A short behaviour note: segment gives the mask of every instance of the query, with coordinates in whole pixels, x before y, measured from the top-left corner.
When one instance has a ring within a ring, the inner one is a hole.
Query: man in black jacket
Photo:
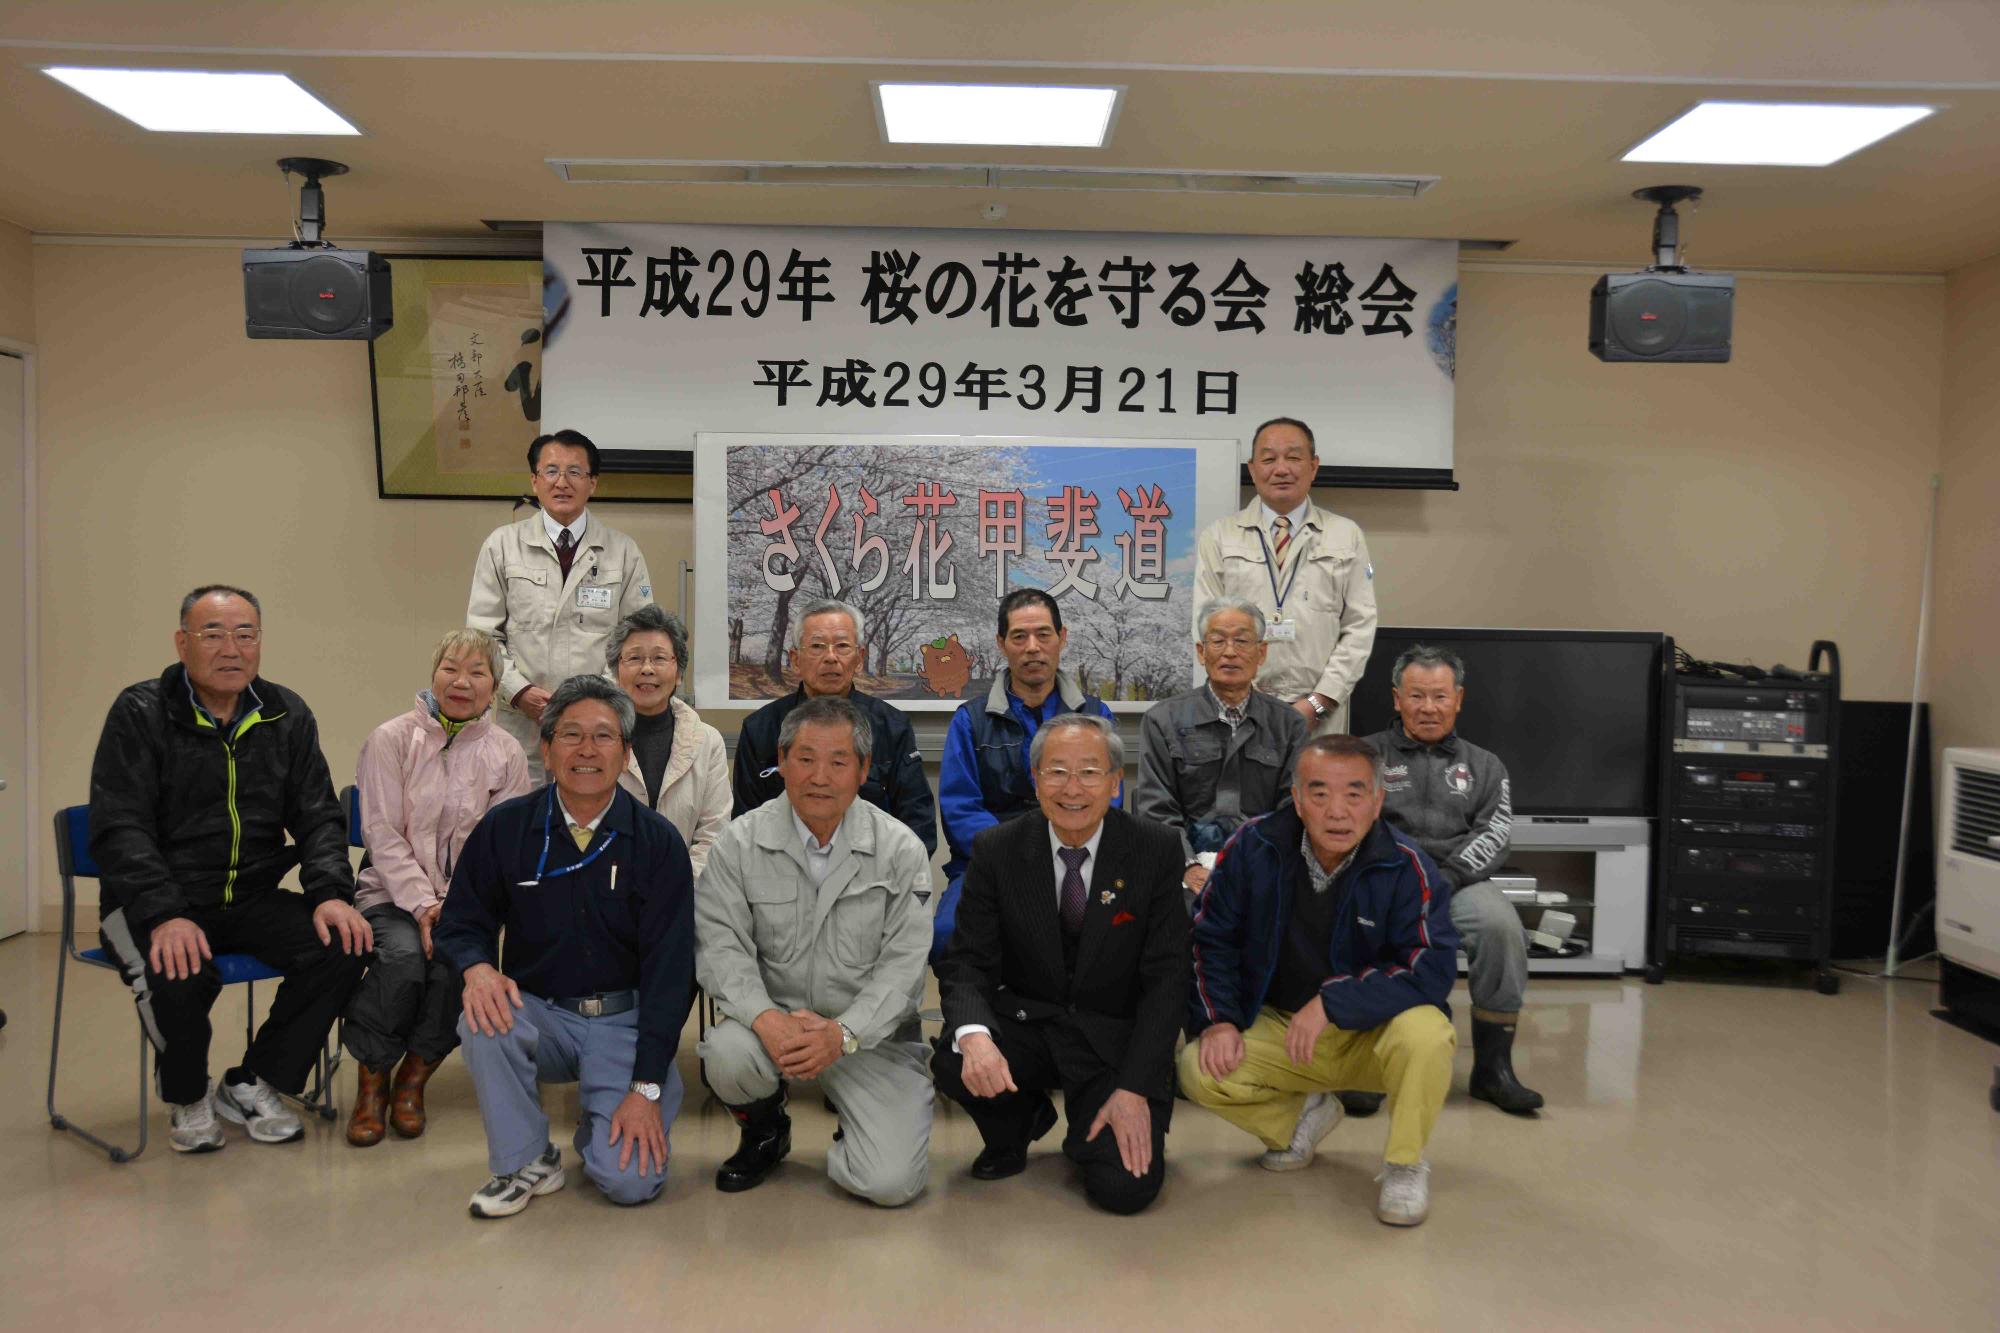
[[[255,1142],[286,1142],[303,1137],[302,1125],[278,1094],[298,1095],[373,946],[371,928],[352,905],[354,886],[343,811],[335,795],[312,714],[298,695],[260,677],[261,613],[256,597],[241,589],[210,584],[186,595],[175,639],[179,663],[123,691],[110,709],[94,758],[90,801],[91,853],[100,868],[101,935],[134,989],[143,1025],[158,1053],[158,1091],[172,1108],[171,1146],[181,1152],[211,1152],[225,1145],[216,1117],[244,1126]],[[208,1073],[209,1011],[222,988],[212,957],[243,952],[285,972],[265,1021],[239,1064],[212,1091]],[[298,866],[303,894],[278,891],[279,880]]]
[[[1122,745],[1108,719],[1069,712],[1044,720],[1030,746],[1040,809],[976,836],[949,951],[939,969],[945,1025],[932,1063],[938,1089],[966,1108],[986,1143],[971,1169],[976,1179],[997,1180],[1025,1169],[1028,1145],[1055,1125],[1050,1088],[1062,1088],[1069,1125],[1062,1151],[1081,1167],[1086,1196],[1112,1213],[1129,1214],[1146,1209],[1160,1190],[1174,1085],[1174,1050],[1189,979],[1189,925],[1180,890],[1181,848],[1172,830],[1110,808],[1123,767]]]
[[[788,713],[811,697],[835,696],[849,699],[868,717],[874,734],[871,765],[858,797],[896,817],[916,834],[929,855],[936,849],[936,806],[908,717],[892,705],[853,687],[866,650],[860,613],[843,601],[824,599],[807,604],[796,623],[790,658],[801,682],[795,691],[758,709],[741,725],[733,762],[733,818],[740,818],[786,791],[778,766],[778,735]]]

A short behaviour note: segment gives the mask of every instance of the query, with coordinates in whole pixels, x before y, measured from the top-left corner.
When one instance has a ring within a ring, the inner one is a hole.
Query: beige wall
[[[1473,273],[1464,275],[1456,494],[1338,492],[1322,497],[1362,521],[1374,547],[1384,615],[1390,622],[1667,629],[1698,654],[1800,663],[1813,636],[1841,641],[1854,697],[1908,697],[1926,478],[1938,467],[1944,286],[1747,279],[1739,301],[1736,362],[1722,367],[1600,366],[1583,349],[1589,276]],[[509,516],[506,503],[378,501],[364,346],[245,340],[235,251],[212,249],[36,246],[35,316],[42,356],[43,668],[43,811],[84,799],[94,738],[114,692],[169,662],[177,597],[197,580],[243,581],[267,602],[266,673],[303,693],[318,714],[337,781],[345,781],[362,738],[422,685],[429,644],[462,616],[470,559],[482,535]],[[692,534],[689,508],[617,506],[606,517],[639,539],[668,601]],[[1334,458],[1338,423],[1317,423]]]
[[[35,334],[33,279],[33,248],[29,232],[0,220],[0,338],[33,343]]]
[[[1725,365],[1604,365],[1585,350],[1589,274],[1549,276],[1474,271],[1462,275],[1455,461],[1460,493],[1332,492],[1330,502],[1362,523],[1372,545],[1383,623],[1664,630],[1697,656],[1803,667],[1813,639],[1839,643],[1849,698],[1909,698],[1929,475],[1937,468],[1944,286],[1745,278],[1739,286],[1732,361]],[[1322,459],[1337,462],[1337,426],[1321,429]]]
[[[1938,543],[1927,695],[1933,702],[1936,747],[1951,745],[2000,746],[2000,575],[1993,532],[2000,509],[2000,256],[1953,273],[1949,279],[1945,336],[1949,354],[1944,386]]]

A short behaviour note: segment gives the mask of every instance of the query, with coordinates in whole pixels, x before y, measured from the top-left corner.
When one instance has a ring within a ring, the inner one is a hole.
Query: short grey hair
[[[802,650],[805,623],[813,617],[828,614],[840,614],[849,617],[857,645],[865,642],[862,613],[848,603],[837,599],[823,598],[809,603],[798,615],[792,629],[791,648],[795,651]]]
[[[1205,638],[1212,618],[1219,614],[1230,612],[1245,614],[1252,619],[1258,639],[1262,641],[1267,631],[1267,623],[1261,608],[1251,601],[1239,599],[1219,599],[1204,604],[1199,608],[1196,631],[1198,639]]]
[[[587,700],[598,700],[610,706],[618,718],[622,742],[629,747],[636,725],[636,709],[631,699],[614,683],[599,675],[578,675],[567,678],[556,687],[546,704],[540,723],[540,739],[545,743],[553,742],[561,717],[571,706]]]
[[[1381,791],[1385,784],[1385,755],[1369,739],[1346,734],[1328,734],[1310,738],[1299,749],[1295,770],[1295,784],[1299,769],[1308,755],[1317,754],[1335,758],[1358,758],[1369,764],[1373,778],[1373,790]]]
[[[1391,674],[1393,687],[1400,689],[1406,668],[1413,666],[1424,668],[1449,667],[1453,673],[1455,687],[1463,688],[1465,680],[1465,666],[1461,657],[1451,650],[1422,644],[1415,644],[1405,650],[1395,659]]]
[[[1030,767],[1037,770],[1048,738],[1055,731],[1089,729],[1098,732],[1105,742],[1111,770],[1122,774],[1125,762],[1123,741],[1110,719],[1094,713],[1066,712],[1047,719],[1041,723],[1030,743]]]
[[[680,671],[685,674],[689,655],[687,630],[680,618],[654,604],[648,604],[621,619],[611,632],[606,649],[606,668],[615,675],[625,641],[634,633],[649,632],[663,633],[668,637]]]
[[[828,695],[809,698],[787,714],[781,725],[778,740],[778,750],[781,756],[789,750],[803,726],[820,724],[844,724],[850,728],[855,755],[865,765],[870,761],[873,748],[873,730],[871,722],[858,706],[845,697]]]
[[[179,622],[184,625],[190,612],[199,601],[208,596],[218,594],[228,597],[240,598],[249,604],[261,619],[261,605],[257,597],[246,589],[226,584],[210,584],[196,587],[186,594],[180,603]]]

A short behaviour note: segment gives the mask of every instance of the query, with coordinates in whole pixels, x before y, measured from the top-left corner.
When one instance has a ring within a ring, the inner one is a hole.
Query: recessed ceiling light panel
[[[305,135],[357,135],[359,130],[286,75],[270,73],[51,67],[45,73],[149,131]]]
[[[1845,105],[1703,101],[1624,155],[1624,162],[1786,166],[1827,166],[1932,114],[1936,108],[1927,106]]]
[[[891,143],[1101,148],[1106,142],[1123,90],[1116,87],[902,83],[877,82],[874,86],[884,138]]]

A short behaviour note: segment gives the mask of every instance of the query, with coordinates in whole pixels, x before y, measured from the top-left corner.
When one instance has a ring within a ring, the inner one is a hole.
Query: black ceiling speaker
[[[372,340],[393,327],[389,264],[374,252],[339,249],[323,239],[325,209],[321,178],[346,173],[346,165],[321,159],[293,157],[278,162],[287,177],[296,172],[304,177],[294,243],[284,248],[246,250],[243,254],[246,330],[250,338]]]
[[[1679,220],[1675,204],[1701,198],[1701,188],[1673,184],[1636,190],[1633,196],[1658,205],[1653,234],[1654,264],[1642,272],[1602,275],[1591,291],[1589,351],[1606,362],[1726,362],[1730,359],[1735,283],[1734,275],[1691,272],[1679,263]]]

